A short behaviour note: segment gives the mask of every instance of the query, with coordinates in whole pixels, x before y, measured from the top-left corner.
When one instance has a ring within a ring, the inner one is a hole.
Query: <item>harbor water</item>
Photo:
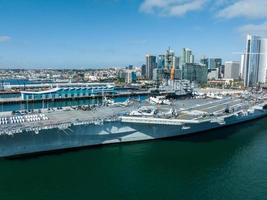
[[[101,146],[72,151],[31,156],[18,159],[0,159],[0,199],[7,200],[15,200],[22,199],[33,200],[62,199],[67,200],[82,199],[191,199],[213,200],[218,199],[233,199],[237,200],[250,199],[267,199],[267,118],[249,122],[221,129],[205,132],[190,136],[153,141]]]

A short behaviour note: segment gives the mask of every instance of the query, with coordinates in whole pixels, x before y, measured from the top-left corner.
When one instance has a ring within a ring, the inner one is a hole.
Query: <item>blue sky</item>
[[[170,46],[179,55],[183,47],[191,48],[198,59],[204,55],[210,57],[221,57],[225,60],[239,60],[239,55],[232,52],[240,52],[244,50],[246,32],[264,36],[267,35],[267,0],[261,0],[144,0],[0,0],[0,68],[63,67],[92,68],[110,66],[123,66],[131,64],[138,65],[144,63],[144,56],[148,53],[157,55],[164,52]]]

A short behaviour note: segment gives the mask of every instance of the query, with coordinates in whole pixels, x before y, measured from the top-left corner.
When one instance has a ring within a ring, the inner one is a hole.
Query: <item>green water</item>
[[[45,155],[12,160],[0,159],[0,200],[51,200],[102,199],[204,199],[228,199],[240,200],[249,199],[267,199],[267,118],[260,120],[188,137],[127,144],[110,145],[69,152]]]

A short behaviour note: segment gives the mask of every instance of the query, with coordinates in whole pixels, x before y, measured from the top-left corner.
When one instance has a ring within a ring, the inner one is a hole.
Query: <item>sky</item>
[[[240,60],[239,52],[244,51],[246,34],[256,34],[262,36],[267,36],[267,0],[262,0],[0,0],[0,68],[92,68],[134,65],[140,65],[144,63],[146,54],[158,55],[164,53],[169,47],[175,51],[177,56],[180,56],[182,47],[191,48],[198,61],[201,56],[212,57],[221,57],[225,60]]]

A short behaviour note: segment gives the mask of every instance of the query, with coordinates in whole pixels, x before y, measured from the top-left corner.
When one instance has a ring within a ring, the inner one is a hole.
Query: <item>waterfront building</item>
[[[225,63],[224,74],[224,78],[227,79],[231,79],[238,80],[240,77],[240,62],[236,61],[226,61]]]
[[[96,84],[88,84],[87,86],[79,87],[58,87],[43,91],[21,91],[21,98],[24,100],[39,100],[54,99],[59,98],[57,99],[64,98],[86,97],[89,96],[100,95],[104,93],[113,93],[115,92],[114,88],[115,89],[114,85],[106,84],[94,83]]]
[[[184,79],[201,84],[207,83],[208,69],[205,65],[193,63],[186,63],[183,65],[182,78]]]
[[[209,65],[209,69],[211,69],[220,68],[222,64],[222,59],[220,58],[210,58]]]
[[[152,80],[153,76],[153,69],[157,67],[156,58],[156,56],[150,55],[146,55],[146,79],[151,80]]]
[[[267,81],[267,72],[266,74],[267,68],[267,38],[251,35],[247,35],[245,56],[242,73],[243,73],[244,81],[244,85],[247,87],[251,87],[256,86],[261,83],[266,83]]]

